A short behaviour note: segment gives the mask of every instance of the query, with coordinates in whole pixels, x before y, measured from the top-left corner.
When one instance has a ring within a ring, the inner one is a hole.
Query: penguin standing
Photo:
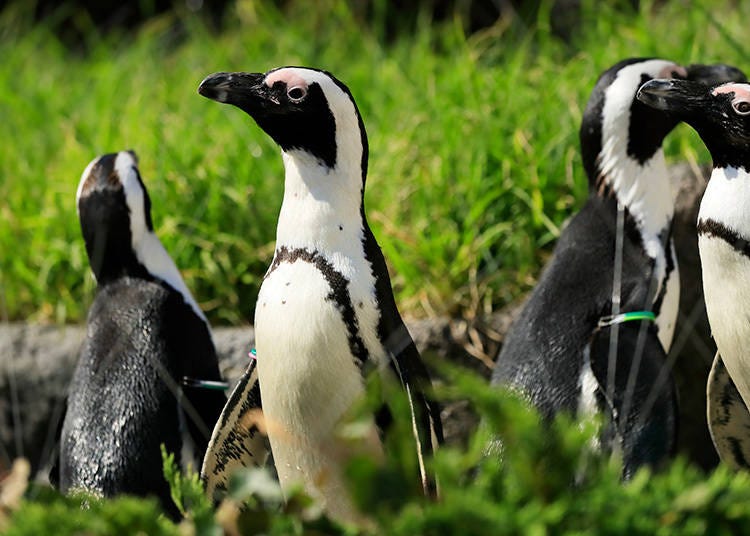
[[[735,468],[750,469],[750,355],[746,347],[750,344],[750,218],[750,85],[743,83],[728,83],[713,88],[683,80],[654,80],[643,86],[638,96],[641,101],[685,121],[697,131],[712,156],[713,170],[700,205],[697,226],[706,308],[710,325],[718,350],[707,384],[709,425],[714,443],[722,460]]]
[[[580,132],[582,160],[589,179],[589,199],[561,234],[552,258],[504,342],[493,373],[493,384],[520,389],[547,419],[562,411],[582,417],[602,411],[609,419],[601,437],[606,449],[622,453],[625,478],[644,464],[654,466],[671,454],[675,443],[677,406],[675,385],[666,364],[666,353],[671,345],[679,301],[679,278],[671,233],[674,204],[662,147],[663,138],[678,124],[678,120],[645,106],[635,98],[638,88],[647,80],[663,77],[728,80],[738,72],[723,66],[692,66],[685,68],[667,60],[635,58],[621,61],[603,73],[597,81],[584,112]]]
[[[368,225],[364,210],[364,190],[368,159],[368,145],[363,121],[348,87],[326,72],[307,68],[284,67],[264,73],[216,73],[204,79],[198,93],[217,101],[234,105],[245,111],[281,147],[285,170],[284,196],[278,223],[274,258],[262,282],[256,306],[255,328],[259,383],[265,422],[276,467],[283,490],[299,482],[336,518],[353,521],[360,517],[350,499],[343,472],[346,461],[355,453],[379,457],[382,447],[378,431],[387,421],[388,409],[379,412],[362,444],[355,448],[337,435],[337,426],[364,392],[364,372],[374,370],[394,372],[408,396],[423,486],[431,492],[434,485],[425,469],[425,458],[442,439],[439,409],[423,393],[430,383],[427,372],[396,307],[384,257]]]
[[[97,282],[97,294],[89,311],[86,336],[70,387],[61,435],[59,478],[62,491],[84,489],[108,497],[116,494],[157,495],[170,515],[178,515],[162,471],[161,443],[180,461],[183,450],[194,453],[196,465],[202,459],[211,430],[227,400],[222,391],[211,389],[220,385],[221,377],[208,323],[184,283],[175,265],[153,231],[149,196],[138,172],[136,154],[129,151],[97,157],[84,171],[77,192],[78,213],[90,265]]]

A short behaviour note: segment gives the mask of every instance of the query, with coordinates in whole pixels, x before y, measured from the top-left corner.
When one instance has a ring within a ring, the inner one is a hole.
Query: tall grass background
[[[66,323],[82,321],[95,290],[77,220],[75,194],[81,172],[96,154],[134,148],[152,201],[155,229],[181,270],[188,286],[215,325],[252,322],[256,292],[273,253],[275,225],[283,190],[283,168],[277,147],[242,111],[201,98],[195,91],[203,76],[219,70],[265,71],[281,65],[304,65],[328,69],[349,86],[362,112],[370,140],[370,165],[365,199],[368,217],[387,258],[400,307],[406,315],[482,315],[520,298],[533,284],[564,223],[588,195],[578,149],[578,128],[586,100],[600,72],[624,57],[657,56],[685,63],[725,62],[750,70],[747,51],[742,45],[750,4],[725,0],[642,1],[640,8],[583,0],[581,24],[566,43],[551,33],[550,2],[544,2],[533,25],[511,17],[470,35],[458,17],[434,23],[426,13],[394,35],[385,26],[386,2],[374,2],[374,12],[366,21],[344,1],[286,2],[282,10],[266,1],[239,0],[216,26],[198,15],[180,11],[154,18],[135,31],[117,30],[103,35],[85,15],[72,19],[85,38],[79,47],[64,46],[55,35],[55,18],[33,25],[28,7],[16,2],[0,14],[0,319]],[[672,160],[709,161],[699,139],[683,126],[668,138],[667,153]]]

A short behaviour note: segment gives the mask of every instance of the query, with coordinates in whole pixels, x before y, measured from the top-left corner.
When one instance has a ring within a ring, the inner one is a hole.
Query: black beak
[[[220,72],[208,76],[202,81],[198,89],[199,94],[210,99],[220,102],[234,105],[244,110],[252,115],[253,111],[263,106],[269,95],[269,89],[263,82],[266,74],[258,73],[234,72],[230,73]]]
[[[643,84],[637,94],[637,99],[650,107],[673,114],[678,118],[684,118],[699,110],[703,109],[710,104],[710,89],[707,85],[694,81],[674,79],[654,79]]]
[[[714,86],[729,82],[743,83],[747,82],[747,78],[741,70],[735,67],[724,64],[705,65],[697,64],[687,66],[688,80],[698,82],[710,86]]]

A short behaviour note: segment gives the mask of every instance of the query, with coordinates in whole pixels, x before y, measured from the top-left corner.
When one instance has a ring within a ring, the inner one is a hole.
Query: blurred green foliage
[[[427,16],[418,17],[413,29],[386,36],[386,2],[377,2],[368,21],[355,14],[343,0],[285,2],[282,10],[263,0],[238,0],[218,29],[195,14],[177,11],[154,18],[134,32],[115,31],[103,36],[86,16],[73,17],[87,41],[82,50],[65,48],[55,37],[55,18],[33,26],[26,3],[14,2],[0,13],[0,250],[0,318],[79,323],[95,291],[76,217],[75,192],[80,173],[95,155],[130,148],[138,151],[143,178],[151,195],[156,230],[213,324],[237,324],[252,321],[258,287],[273,254],[275,226],[283,188],[283,168],[276,146],[243,112],[199,97],[195,89],[204,75],[221,70],[264,71],[280,65],[306,65],[328,69],[351,87],[367,126],[371,152],[366,198],[368,216],[391,267],[398,304],[407,315],[447,314],[473,316],[507,304],[531,287],[563,224],[586,197],[587,187],[578,152],[577,130],[587,96],[599,73],[623,57],[656,55],[684,62],[727,62],[747,69],[747,54],[741,43],[750,4],[725,0],[642,2],[638,12],[591,0],[583,0],[580,28],[569,43],[558,40],[550,30],[550,2],[543,2],[533,26],[512,18],[469,36],[458,19],[434,24]],[[704,162],[708,157],[693,132],[683,127],[668,140],[672,157]]]
[[[108,501],[81,495],[66,498],[40,485],[31,486],[18,508],[0,508],[0,529],[7,535],[140,534],[272,534],[285,535],[342,534],[441,535],[531,534],[714,535],[746,533],[750,522],[750,474],[732,472],[722,466],[707,475],[679,459],[658,475],[643,469],[628,483],[621,483],[619,460],[603,456],[594,448],[597,422],[573,422],[563,417],[546,424],[521,399],[493,388],[477,375],[453,368],[443,370],[452,377],[452,386],[439,389],[441,399],[468,398],[484,421],[467,448],[443,447],[431,463],[440,484],[440,500],[430,500],[422,496],[414,464],[414,445],[405,405],[396,386],[384,384],[379,392],[395,402],[396,427],[388,435],[385,461],[379,462],[362,458],[351,461],[349,476],[355,499],[370,521],[368,527],[343,526],[327,518],[315,502],[300,492],[292,492],[284,502],[279,488],[266,469],[241,470],[232,477],[227,496],[215,513],[195,474],[181,475],[170,457],[165,455],[165,474],[185,516],[178,527],[157,512],[156,501],[123,497]],[[487,448],[492,438],[502,438],[502,448],[491,451]],[[0,484],[4,497],[8,491]]]

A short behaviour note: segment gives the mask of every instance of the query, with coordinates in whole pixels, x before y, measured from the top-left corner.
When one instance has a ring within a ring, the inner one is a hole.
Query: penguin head
[[[209,75],[201,83],[197,91],[202,95],[216,101],[234,105],[249,114],[264,131],[280,146],[284,153],[299,160],[298,164],[324,167],[330,170],[357,167],[346,172],[357,170],[365,180],[367,161],[367,140],[364,126],[355,102],[348,88],[328,72],[309,68],[295,67],[281,67],[265,73],[222,72]]]
[[[698,133],[710,152],[716,168],[732,167],[743,168],[750,172],[750,83],[728,83],[712,87],[696,82],[685,80],[666,80],[656,79],[645,84],[638,92],[639,101],[655,109],[667,113],[692,126]]]
[[[669,60],[648,58],[631,58],[618,63],[601,74],[593,90],[583,116],[580,132],[581,149],[585,168],[592,187],[606,178],[612,167],[625,164],[625,160],[642,167],[661,149],[663,139],[678,125],[680,119],[672,113],[647,106],[636,98],[637,91],[643,84],[653,79],[673,79],[688,80],[704,84],[716,84],[729,81],[746,80],[744,74],[736,68],[722,64],[681,66]]]
[[[77,209],[91,269],[99,283],[121,276],[141,274],[146,270],[137,259],[133,244],[145,233],[151,233],[153,229],[150,211],[150,198],[139,174],[136,155],[132,150],[98,156],[86,168],[81,177],[77,191]]]

